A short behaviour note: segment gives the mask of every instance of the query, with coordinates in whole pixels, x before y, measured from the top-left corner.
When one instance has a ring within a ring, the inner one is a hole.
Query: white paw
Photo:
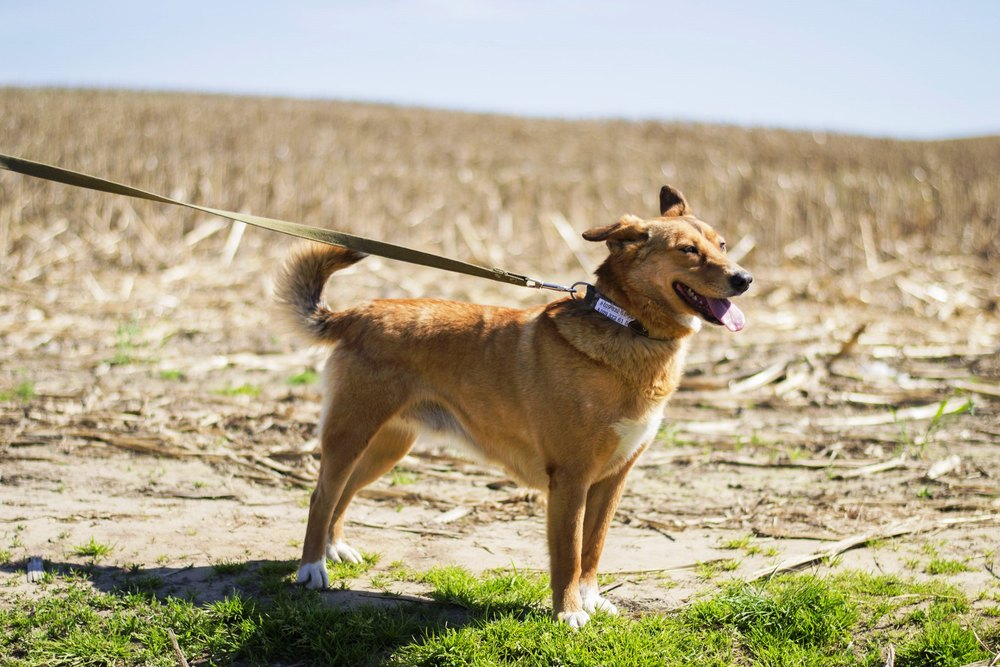
[[[326,567],[325,558],[316,562],[303,564],[299,567],[296,579],[297,583],[304,584],[306,588],[313,589],[325,589],[329,587],[329,578]]]
[[[618,615],[618,609],[614,604],[605,598],[599,595],[599,588],[580,583],[580,592],[584,610],[591,614],[598,612],[613,615]]]
[[[361,553],[343,541],[329,543],[327,547],[327,556],[330,561],[337,563],[345,562],[350,563],[363,563],[363,558]]]
[[[560,612],[557,616],[558,620],[565,623],[572,629],[577,630],[583,627],[590,620],[590,615],[585,611],[576,611],[574,612]]]

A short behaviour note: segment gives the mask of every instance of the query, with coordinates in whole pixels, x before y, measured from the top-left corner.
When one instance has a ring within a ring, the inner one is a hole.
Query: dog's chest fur
[[[656,435],[661,425],[666,404],[666,399],[652,408],[648,414],[639,419],[623,419],[613,424],[613,429],[619,438],[617,446],[605,467],[605,473],[609,474],[616,471],[638,453],[642,447],[650,443]]]
[[[685,341],[678,341],[665,360],[656,360],[660,363],[649,364],[655,371],[644,377],[642,373],[635,373],[632,377],[632,385],[636,394],[633,399],[648,406],[643,414],[636,418],[622,418],[610,425],[618,439],[617,445],[605,467],[605,474],[610,474],[635,457],[643,448],[651,443],[657,434],[662,423],[666,405],[679,383],[683,368],[686,346]]]

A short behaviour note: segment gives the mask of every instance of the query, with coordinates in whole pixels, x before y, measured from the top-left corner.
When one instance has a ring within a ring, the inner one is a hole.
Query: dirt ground
[[[702,331],[693,347],[684,385],[671,402],[662,432],[633,473],[601,561],[613,602],[632,611],[666,611],[731,577],[754,577],[812,554],[805,567],[824,573],[846,567],[923,578],[942,577],[977,595],[1000,596],[1000,329],[995,274],[964,258],[938,258],[935,263],[910,266],[887,263],[857,275],[820,280],[804,268],[755,268],[755,287],[742,304],[750,324],[744,332]],[[28,557],[40,556],[51,571],[89,563],[75,549],[92,541],[113,547],[94,568],[96,586],[111,586],[124,569],[160,577],[169,593],[207,600],[226,594],[237,582],[212,568],[219,563],[288,561],[298,558],[311,483],[318,466],[315,435],[319,390],[303,372],[320,366],[323,352],[299,348],[273,325],[268,295],[281,246],[269,256],[240,256],[224,269],[193,260],[159,273],[133,273],[111,268],[84,272],[53,267],[42,277],[0,278],[0,549],[10,556],[0,568],[0,601],[37,590],[24,573]],[[545,570],[544,499],[512,484],[502,472],[462,460],[439,443],[421,442],[396,471],[369,488],[350,510],[349,538],[356,547],[382,555],[374,570],[349,585],[354,594],[330,593],[331,602],[378,600],[371,578],[399,560],[416,570],[452,563],[476,570],[500,567]],[[368,259],[337,282],[336,305],[399,292],[469,298],[498,303],[537,302],[543,297],[511,287],[482,285]],[[967,568],[956,574],[934,574],[934,561],[959,561]],[[421,596],[420,587],[398,584],[392,591]]]

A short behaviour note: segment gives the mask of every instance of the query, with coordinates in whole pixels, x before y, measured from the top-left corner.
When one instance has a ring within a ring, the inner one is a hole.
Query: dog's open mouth
[[[727,299],[707,297],[697,292],[685,284],[675,281],[672,286],[679,296],[708,322],[717,325],[724,326],[731,331],[735,332],[745,328],[745,317],[741,310]]]

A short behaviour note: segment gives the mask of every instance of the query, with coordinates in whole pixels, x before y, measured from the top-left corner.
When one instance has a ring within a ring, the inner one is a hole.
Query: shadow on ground
[[[45,595],[27,594],[33,615],[50,613],[62,623],[76,616],[87,621],[77,623],[78,632],[107,637],[135,623],[172,629],[192,664],[206,662],[228,664],[382,664],[395,650],[470,625],[483,625],[501,616],[525,618],[535,610],[517,603],[482,606],[463,600],[451,601],[338,588],[320,592],[305,589],[290,582],[296,566],[293,561],[253,561],[233,565],[213,566],[124,568],[95,564],[45,562],[45,577],[30,587]],[[0,572],[25,576],[25,560],[0,566]]]

